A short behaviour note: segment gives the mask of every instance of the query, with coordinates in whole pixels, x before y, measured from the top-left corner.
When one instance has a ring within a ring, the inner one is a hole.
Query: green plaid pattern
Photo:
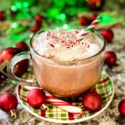
[[[48,110],[42,110],[41,108],[37,109],[32,108],[27,102],[26,99],[27,94],[29,90],[26,86],[20,86],[18,87],[19,97],[20,99],[23,104],[24,105],[30,110],[34,113],[38,115],[39,116],[46,118],[59,120],[63,120],[67,121],[81,118],[93,115],[95,113],[97,112],[95,112],[93,113],[84,109],[83,110],[83,115],[79,117],[76,116],[64,110],[49,103],[47,104],[48,108]],[[100,81],[97,83],[93,89],[97,89],[96,90],[102,97],[103,101],[102,108],[105,106],[110,99],[113,93],[113,87],[109,77],[108,77],[107,73],[103,71],[101,77]],[[77,97],[77,101],[69,102],[76,106],[80,106],[81,105],[81,101],[82,97]]]

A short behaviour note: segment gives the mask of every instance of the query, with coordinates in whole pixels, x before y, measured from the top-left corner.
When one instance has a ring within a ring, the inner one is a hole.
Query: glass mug
[[[33,42],[35,42],[35,38],[39,36],[38,35],[42,33],[42,31],[40,31],[34,35],[31,39],[30,44],[30,52],[26,52],[20,53],[13,57],[10,62],[7,69],[9,73],[10,78],[19,81],[20,84],[24,82],[29,84],[27,85],[32,85],[31,83],[35,81],[33,80],[24,80],[15,76],[15,75],[13,71],[15,65],[19,62],[25,59],[30,59],[32,63],[34,75],[37,82],[44,90],[56,96],[63,97],[67,97],[76,96],[83,93],[84,92],[91,88],[97,83],[100,78],[103,67],[104,56],[104,52],[106,44],[106,43],[100,34],[94,30],[92,30],[92,31],[88,33],[88,40],[96,40],[96,42],[99,42],[100,46],[100,50],[95,54],[90,57],[83,59],[72,61],[66,61],[68,62],[60,61],[56,61],[52,59],[43,56],[36,52],[33,46]]]

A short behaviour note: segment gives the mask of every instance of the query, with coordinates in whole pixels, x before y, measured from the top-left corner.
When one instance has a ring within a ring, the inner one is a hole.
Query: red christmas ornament
[[[90,20],[88,18],[84,17],[79,17],[78,19],[79,23],[83,26],[88,26],[90,22]]]
[[[42,89],[35,88],[35,89],[30,90],[27,95],[27,100],[28,104],[35,108],[38,108],[42,106],[46,106],[44,105],[46,102],[46,97]]]
[[[17,43],[16,44],[16,48],[21,49],[24,51],[28,51],[29,49],[28,45],[24,42],[22,41]]]
[[[4,11],[0,11],[0,21],[4,21],[5,19]]]
[[[42,17],[44,16],[39,15],[35,17],[35,20],[37,24],[41,24],[44,18]]]
[[[24,60],[23,60],[16,64],[15,69],[15,74],[16,76],[20,77],[26,73],[29,67],[29,61],[30,60],[26,59]]]
[[[101,109],[102,103],[102,97],[95,91],[91,91],[86,93],[85,93],[82,100],[82,104],[84,108],[90,111],[97,111]]]
[[[107,42],[112,42],[113,37],[114,35],[112,30],[110,29],[105,29],[101,31],[101,35],[104,37],[105,40],[106,38]]]
[[[104,55],[104,63],[108,65],[108,66],[112,66],[116,64],[117,58],[116,54],[112,51],[106,51]]]
[[[10,112],[12,116],[12,117],[16,117],[15,109],[17,108],[18,103],[17,98],[13,95],[9,93],[5,93],[4,95],[0,96],[0,107],[3,111],[8,112]]]
[[[87,0],[87,5],[89,8],[90,9],[94,11],[101,10],[104,5],[105,1],[106,0]]]
[[[0,54],[0,64],[6,61],[8,61],[16,54],[20,52],[20,50],[18,48],[14,48],[11,47],[7,48],[1,51]]]
[[[20,49],[16,48],[8,47],[10,48],[7,48],[1,51],[0,54],[0,64],[1,64],[7,61],[10,61],[11,58],[18,53],[21,52]],[[16,67],[15,70],[15,75],[19,76],[20,77],[26,72],[29,66],[29,60],[22,60],[21,62],[17,63],[15,67]]]
[[[122,100],[121,100],[118,106],[118,109],[121,115],[125,116],[125,99],[124,99]]]
[[[16,97],[13,95],[9,93],[6,93],[0,97],[1,109],[6,112],[8,112],[13,109],[16,109],[17,107],[18,102]]]

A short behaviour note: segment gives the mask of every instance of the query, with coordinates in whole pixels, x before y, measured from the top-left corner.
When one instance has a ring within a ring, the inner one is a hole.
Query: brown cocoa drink
[[[33,67],[34,73],[37,81],[42,88],[52,94],[56,96],[63,97],[67,97],[76,96],[84,92],[93,87],[100,78],[103,66],[103,54],[105,47],[105,43],[101,36],[96,32],[94,31],[89,32],[86,36],[79,36],[79,32],[81,32],[81,30],[75,30],[54,29],[56,30],[52,30],[38,33],[32,38],[31,43],[31,52]]]

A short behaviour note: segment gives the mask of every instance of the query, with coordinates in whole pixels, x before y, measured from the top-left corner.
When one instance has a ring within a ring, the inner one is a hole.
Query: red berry
[[[101,95],[100,95],[95,91],[92,91],[85,93],[82,100],[82,105],[83,103],[84,108],[90,111],[97,111],[101,109],[102,104],[102,100]]]
[[[39,15],[35,17],[36,23],[40,23],[41,24],[44,18],[42,18],[44,17]]]
[[[37,24],[36,24],[31,27],[31,31],[35,33],[40,29],[40,26]]]
[[[27,95],[27,100],[28,104],[35,108],[39,108],[41,106],[43,106],[41,105],[46,103],[46,97],[42,89],[35,88],[35,89],[30,90]]]
[[[17,42],[16,44],[16,48],[23,49],[21,50],[28,51],[29,49],[29,48],[27,44],[25,42],[21,41],[22,42]]]
[[[13,95],[9,93],[6,93],[0,97],[0,107],[3,111],[8,112],[13,109],[16,109],[18,104],[17,98]]]
[[[105,29],[101,31],[101,35],[104,37],[105,40],[106,38],[107,42],[111,42],[113,38],[114,35],[112,30],[110,29]]]
[[[116,64],[117,58],[116,54],[112,51],[106,51],[104,55],[104,63],[108,65],[108,66],[112,66]]]
[[[29,61],[30,60],[26,59],[24,60],[23,60],[16,64],[15,69],[15,75],[19,77],[22,77],[20,76],[24,75],[24,72],[25,74],[29,67]]]
[[[87,5],[89,8],[90,9],[95,11],[98,10],[102,9],[103,6],[105,2],[105,0],[87,0]]]
[[[17,48],[14,48],[10,47],[8,48],[7,48],[1,51],[0,54],[0,64],[4,62],[4,61],[8,61],[16,54],[20,52],[21,51]]]
[[[88,26],[90,22],[89,21],[86,17],[79,17],[78,19],[79,23],[83,26]]]
[[[5,20],[5,16],[3,11],[0,11],[0,21],[4,21]]]
[[[125,116],[125,99],[124,99],[122,100],[121,100],[118,106],[118,109],[121,115]]]

